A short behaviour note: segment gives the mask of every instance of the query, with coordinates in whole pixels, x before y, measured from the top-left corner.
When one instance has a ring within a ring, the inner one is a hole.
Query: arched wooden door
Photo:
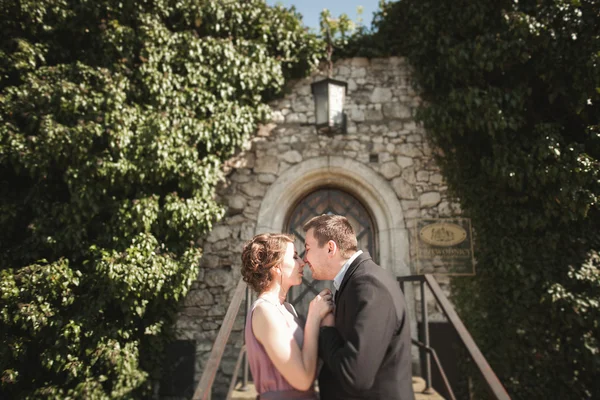
[[[286,231],[296,236],[295,246],[302,258],[304,254],[304,243],[305,235],[302,227],[312,217],[324,214],[344,215],[351,223],[357,235],[359,249],[369,252],[375,261],[378,261],[376,229],[373,218],[363,204],[353,196],[346,192],[335,188],[322,188],[311,193],[299,201],[289,215]],[[328,287],[333,290],[333,281],[317,281],[312,279],[312,275],[309,268],[305,266],[303,282],[300,286],[293,287],[288,295],[288,301],[293,304],[299,313],[305,316],[307,312],[309,303],[323,288]]]

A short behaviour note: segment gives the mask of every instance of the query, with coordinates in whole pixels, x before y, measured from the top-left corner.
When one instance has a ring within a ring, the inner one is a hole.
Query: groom
[[[353,228],[345,217],[334,215],[323,215],[312,218],[302,227],[306,233],[304,261],[309,264],[314,280],[334,280],[336,308],[335,316],[323,321],[319,337],[319,356],[325,361],[319,376],[320,399],[325,400],[337,399],[342,400],[356,399],[383,400],[413,400],[410,327],[404,297],[394,276],[376,264],[369,255],[357,249],[357,239]]]

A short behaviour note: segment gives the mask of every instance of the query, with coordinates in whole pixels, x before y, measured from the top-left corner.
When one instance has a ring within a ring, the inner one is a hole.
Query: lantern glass
[[[328,89],[329,101],[329,113],[328,118],[330,127],[340,127],[343,123],[343,108],[344,104],[346,87],[330,83],[329,82]]]
[[[315,104],[315,121],[318,131],[323,132],[332,133],[341,131],[345,132],[345,116],[343,110],[345,99],[347,84],[344,82],[331,79],[328,78],[312,84],[312,88]]]
[[[325,83],[320,85],[313,85],[313,93],[315,104],[315,117],[317,126],[322,125],[326,125],[328,122],[328,93],[327,95],[328,87]]]

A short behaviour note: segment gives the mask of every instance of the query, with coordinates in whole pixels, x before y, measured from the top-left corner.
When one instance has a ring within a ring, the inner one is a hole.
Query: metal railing
[[[434,349],[417,340],[412,339],[412,344],[418,347],[433,357],[439,371],[446,390],[451,400],[456,400],[456,398],[450,384],[448,379],[437,355]],[[424,389],[424,393],[434,393],[430,385],[430,375],[425,379],[426,381],[426,388]]]
[[[510,400],[509,395],[489,365],[446,296],[442,291],[438,283],[432,275],[415,275],[397,278],[403,292],[405,282],[416,282],[420,283],[421,298],[422,334],[420,340],[412,340],[413,345],[419,347],[424,353],[423,377],[426,384],[425,393],[433,392],[431,385],[431,356],[436,364],[447,392],[452,400],[456,399],[444,370],[434,349],[430,348],[428,314],[425,293],[425,284],[430,289],[442,311],[454,328],[471,358],[481,373],[494,398],[498,400]],[[233,296],[199,382],[193,396],[193,400],[209,400],[211,396],[211,389],[228,340],[245,294],[246,300],[246,318],[250,312],[251,300],[251,291],[244,282],[240,279]],[[240,349],[226,399],[230,399],[232,393],[239,378],[239,372],[243,362],[243,381],[242,386],[239,390],[246,388],[248,381],[248,364],[246,354],[246,345]]]
[[[413,344],[417,345],[421,350],[427,352],[424,354],[423,377],[426,383],[426,387],[425,392],[432,391],[431,384],[431,356],[433,356],[441,375],[449,395],[454,400],[454,395],[447,379],[444,371],[435,352],[430,346],[429,339],[429,330],[428,313],[425,294],[425,285],[428,286],[440,308],[456,331],[469,356],[475,364],[483,377],[485,382],[494,398],[500,400],[510,400],[510,397],[479,349],[448,299],[442,291],[438,283],[432,275],[427,274],[425,275],[419,275],[400,277],[397,278],[403,291],[405,282],[419,282],[421,294],[421,314],[422,330],[421,341],[413,340]]]

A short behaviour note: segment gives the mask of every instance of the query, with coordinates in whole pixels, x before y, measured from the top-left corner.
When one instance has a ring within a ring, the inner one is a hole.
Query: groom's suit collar
[[[336,290],[339,290],[343,281],[343,277],[344,278],[347,271],[354,260],[364,252],[362,250],[358,250],[347,260],[338,273],[335,277],[333,281],[334,286]]]
[[[349,280],[355,272],[359,265],[368,260],[372,260],[368,252],[363,252],[351,263],[346,272],[339,288],[335,294],[335,302],[337,303],[339,296],[344,289],[347,284]]]

